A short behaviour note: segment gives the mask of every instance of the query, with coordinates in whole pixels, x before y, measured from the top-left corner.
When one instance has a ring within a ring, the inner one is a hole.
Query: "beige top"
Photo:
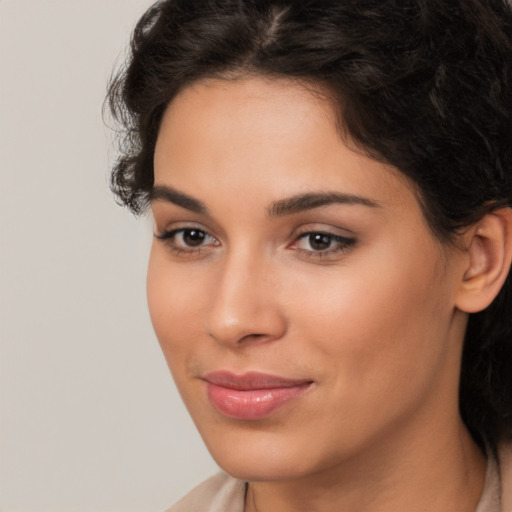
[[[220,473],[203,482],[166,512],[244,512],[244,506],[246,487],[246,483],[235,479],[223,473]],[[512,444],[500,448],[497,461],[493,458],[489,458],[483,494],[475,512],[512,512]]]

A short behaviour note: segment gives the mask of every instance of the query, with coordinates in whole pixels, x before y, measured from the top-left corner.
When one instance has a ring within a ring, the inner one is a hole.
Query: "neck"
[[[337,466],[297,480],[281,482],[256,482],[249,485],[246,502],[246,512],[313,512],[318,511],[327,512],[345,510],[353,512],[393,512],[407,510],[418,512],[430,512],[437,509],[446,512],[474,512],[482,492],[485,478],[486,464],[485,457],[472,439],[460,419],[452,431],[434,432],[413,442],[397,434],[395,442],[388,442],[385,448],[367,450],[368,456],[363,455]]]

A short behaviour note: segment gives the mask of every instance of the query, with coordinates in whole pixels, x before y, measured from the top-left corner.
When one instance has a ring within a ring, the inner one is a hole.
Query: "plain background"
[[[0,512],[159,511],[167,507],[196,483],[216,470],[178,397],[150,325],[145,296],[145,273],[152,228],[148,219],[136,219],[116,205],[108,189],[108,167],[115,157],[108,129],[102,124],[101,109],[107,81],[116,61],[121,63],[131,30],[138,18],[152,2],[148,0],[0,0]]]

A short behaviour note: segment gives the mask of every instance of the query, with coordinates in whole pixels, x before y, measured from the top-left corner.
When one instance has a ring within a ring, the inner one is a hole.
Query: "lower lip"
[[[211,383],[207,383],[207,388],[209,400],[217,410],[225,416],[230,418],[242,420],[255,420],[264,418],[291,402],[304,393],[311,385],[311,383],[302,384],[296,386],[248,390],[237,390],[216,385]]]

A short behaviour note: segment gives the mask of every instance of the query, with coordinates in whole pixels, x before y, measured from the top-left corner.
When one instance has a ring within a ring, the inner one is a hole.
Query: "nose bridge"
[[[284,317],[279,307],[271,277],[272,273],[270,267],[263,254],[259,254],[248,247],[241,247],[235,250],[231,250],[226,256],[218,273],[207,320],[206,330],[217,342],[233,346],[252,340],[267,341],[278,338],[283,334],[286,328]]]

